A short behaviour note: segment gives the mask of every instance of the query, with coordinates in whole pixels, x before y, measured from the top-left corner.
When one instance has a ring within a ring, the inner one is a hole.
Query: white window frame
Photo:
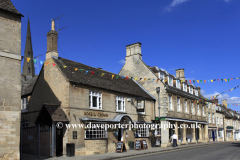
[[[91,128],[87,128],[85,131],[85,139],[103,139],[108,138],[107,130],[105,130],[105,127],[101,127],[101,125],[106,125],[103,123],[91,123]],[[89,123],[86,123],[85,126],[88,126]],[[93,125],[99,125],[99,127],[95,126]]]
[[[199,90],[195,89],[195,95],[198,96],[198,91]]]
[[[125,111],[125,97],[116,96],[116,111],[126,112]],[[119,103],[118,102],[120,101],[121,105],[121,109],[120,110],[118,105]]]
[[[217,120],[217,124],[221,124],[219,122],[219,118],[218,116],[216,122]]]
[[[21,110],[27,110],[28,101],[27,98],[22,98],[21,101]]]
[[[183,83],[183,91],[187,92],[187,84],[185,83]]]
[[[138,100],[137,103],[137,108],[140,109],[144,109],[144,112],[139,112],[137,113],[144,114],[145,114],[145,101],[143,100]]]
[[[173,110],[172,105],[172,95],[169,94],[168,96],[169,102],[169,110]]]
[[[180,97],[177,97],[177,106],[179,113],[181,111],[180,102]]]
[[[197,104],[197,115],[200,115],[200,111],[199,104]]]
[[[191,86],[189,86],[189,93],[193,94],[193,87]]]
[[[187,99],[185,99],[185,112],[188,113],[187,104]]]
[[[138,137],[138,138],[143,137],[144,138],[145,137],[149,137],[149,128],[145,127],[139,127],[136,131],[137,134],[135,134],[135,138]],[[145,125],[142,124],[138,124],[143,126]]]
[[[101,110],[102,108],[102,93],[101,92],[97,92],[89,91],[89,108],[93,109],[97,109]],[[97,97],[97,106],[95,107],[93,107],[93,97]]]
[[[215,104],[212,104],[212,109],[215,110]]]
[[[165,78],[165,74],[163,72],[159,72],[159,79],[162,79],[164,82]]]
[[[220,118],[221,122],[221,126],[223,124],[223,120],[224,119]]]
[[[194,103],[192,101],[191,104],[192,114],[194,114]]]
[[[212,119],[213,125],[215,122],[214,117],[214,113],[212,113]]]
[[[203,117],[205,115],[204,108],[204,106],[202,106],[203,113]]]
[[[208,113],[208,118],[210,124],[211,122],[211,117],[210,113]]]
[[[173,78],[170,76],[168,76],[168,84],[171,86],[173,86]],[[170,82],[170,80],[171,80],[171,81]]]
[[[176,80],[176,88],[181,89],[180,80]]]

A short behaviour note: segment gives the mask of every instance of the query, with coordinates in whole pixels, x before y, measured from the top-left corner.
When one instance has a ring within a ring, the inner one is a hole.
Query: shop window
[[[227,137],[230,138],[231,138],[231,130],[230,132],[228,131],[227,131]]]
[[[98,109],[102,109],[102,93],[96,92],[94,92],[90,91],[89,94],[89,107],[92,108]]]
[[[97,124],[91,123],[91,127],[90,128],[86,128],[85,133],[85,139],[98,139],[107,138],[107,129],[106,131],[104,126],[103,125],[105,124]],[[90,124],[86,124],[87,127]]]
[[[116,96],[116,111],[121,111],[125,112],[125,98],[123,97]]]
[[[142,125],[142,127],[138,126],[140,127],[136,130],[135,134],[135,138],[144,137],[149,137],[149,128],[144,128],[143,129],[143,124],[139,124]]]
[[[223,137],[223,131],[218,131],[218,135],[220,139],[221,138]]]

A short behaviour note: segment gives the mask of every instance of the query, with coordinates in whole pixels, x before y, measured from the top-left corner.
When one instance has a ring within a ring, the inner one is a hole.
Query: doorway
[[[124,129],[120,128],[118,130],[118,141],[123,141],[123,130]]]
[[[63,128],[59,129],[56,129],[56,156],[62,156],[63,154]]]

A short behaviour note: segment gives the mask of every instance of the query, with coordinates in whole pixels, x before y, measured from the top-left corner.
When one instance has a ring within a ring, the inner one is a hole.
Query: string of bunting
[[[38,60],[37,59],[33,59],[34,63],[35,65]],[[27,61],[28,63],[31,59],[32,58],[28,58],[27,56]],[[45,61],[40,61],[41,66],[44,62]],[[23,58],[25,56],[22,56],[22,60]]]
[[[237,86],[229,90],[227,90],[216,95],[212,97],[203,99],[195,100],[190,100],[189,98],[189,101],[200,103],[201,103],[205,100],[209,100],[214,99],[220,95],[226,92],[231,91],[232,91],[237,88],[240,87],[240,85]],[[58,65],[60,67],[62,66],[63,68],[67,68],[67,67],[74,70],[75,71],[85,71],[85,74],[90,73],[91,73],[91,75],[92,77],[94,73],[95,74],[98,75],[99,73],[100,72],[95,73],[94,71],[90,71],[83,69],[81,69],[73,67],[68,66]],[[117,80],[120,76],[123,80],[125,77],[125,80],[130,79],[134,79],[136,81],[139,78],[134,78],[134,77],[129,78],[128,76],[124,77],[126,76],[115,75],[113,74],[111,75],[111,79],[112,81],[115,76]],[[151,78],[144,78],[143,81],[150,80],[151,80]],[[102,78],[105,74],[106,73],[104,73],[99,74],[101,75]],[[54,63],[51,64],[54,66],[56,66],[56,64]],[[49,62],[46,62],[46,65],[49,65]],[[141,79],[140,77],[138,81],[142,80],[142,77]],[[203,103],[209,104],[209,102],[205,102]],[[156,79],[152,79],[151,83],[152,82]],[[107,78],[109,75],[110,74],[107,74]],[[159,80],[161,79],[157,79],[156,82]],[[217,106],[217,103],[216,104]]]

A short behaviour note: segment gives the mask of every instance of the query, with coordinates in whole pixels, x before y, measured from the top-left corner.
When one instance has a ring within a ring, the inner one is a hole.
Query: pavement
[[[196,144],[180,145],[182,146],[176,147],[166,147],[168,148],[158,147],[151,148],[144,150],[127,150],[127,152],[120,153],[116,153],[112,152],[103,154],[91,155],[81,155],[73,157],[68,157],[64,155],[64,156],[57,157],[51,158],[53,157],[40,157],[40,159],[45,160],[88,160],[105,160],[120,159],[129,158],[137,156],[143,156],[149,154],[157,154],[162,152],[171,151],[176,151],[178,150],[191,148],[191,149],[195,147],[200,147],[204,148],[204,146],[206,146],[228,143],[237,143],[240,145],[239,141],[235,141],[231,142],[204,142]],[[38,155],[23,154],[23,159],[21,160],[39,160],[37,156]]]

